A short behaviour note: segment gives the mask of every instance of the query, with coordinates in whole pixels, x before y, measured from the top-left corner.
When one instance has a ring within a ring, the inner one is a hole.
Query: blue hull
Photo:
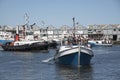
[[[88,44],[89,44],[93,47],[95,47],[98,46],[94,43],[92,43],[88,42]]]
[[[89,44],[93,47],[104,47],[102,46],[109,47],[113,45],[111,44],[101,44],[89,43],[88,41],[88,45]]]
[[[76,67],[78,66],[78,52],[76,52],[76,53],[63,56],[58,58],[57,62],[60,64],[66,65],[70,65]],[[91,61],[92,56],[84,53],[80,53],[80,66],[87,65],[91,64],[90,63],[90,59]]]
[[[12,42],[12,40],[0,40],[0,45],[2,45],[6,43],[7,42]]]

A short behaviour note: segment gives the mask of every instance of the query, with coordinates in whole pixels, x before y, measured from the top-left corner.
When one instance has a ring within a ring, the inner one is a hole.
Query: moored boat
[[[88,43],[89,44],[93,47],[111,47],[112,45],[111,41],[107,40],[109,41],[101,40],[89,40]]]
[[[37,41],[17,41],[15,42],[9,42],[3,45],[2,46],[3,50],[8,51],[31,51],[40,50],[38,51],[43,50],[48,50],[48,44],[46,43],[41,42]]]
[[[11,42],[15,39],[13,38],[12,37],[12,36],[10,32],[5,32],[1,31],[0,34],[0,45],[2,45],[6,43],[7,42]]]
[[[53,49],[57,48],[57,44],[58,45],[56,41],[52,40],[51,41],[47,41],[49,46],[49,48],[53,48]]]
[[[43,41],[27,40],[23,39],[25,40],[20,40],[19,36],[18,31],[16,31],[17,33],[15,36],[15,40],[11,42],[8,42],[2,45],[3,50],[8,51],[29,51],[33,50],[31,51],[36,50],[48,50],[49,45],[47,45],[49,44]]]

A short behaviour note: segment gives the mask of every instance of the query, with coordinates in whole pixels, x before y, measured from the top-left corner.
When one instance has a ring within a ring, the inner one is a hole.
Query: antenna
[[[26,12],[24,16],[25,22],[25,24],[28,24],[29,22],[28,18],[29,20],[29,17],[27,13]]]

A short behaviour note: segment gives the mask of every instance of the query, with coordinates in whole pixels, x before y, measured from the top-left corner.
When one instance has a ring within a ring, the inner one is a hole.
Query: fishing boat
[[[76,41],[76,40],[73,39],[76,39],[75,37],[75,33],[74,33],[72,38],[73,40],[69,39],[66,39],[66,36],[65,39],[61,39],[61,47],[60,45],[59,49],[56,50],[56,55],[55,53],[54,57],[41,61],[44,62],[48,62],[52,60],[53,60],[57,63],[62,65],[66,65],[76,67],[78,67],[86,65],[90,65],[91,60],[94,54],[93,53],[92,48],[91,50],[90,46],[84,46],[80,44],[80,40],[79,38],[78,42],[73,42]],[[75,25],[74,17],[73,20],[73,21]],[[64,40],[66,41],[63,41]]]
[[[89,65],[91,60],[93,56],[93,52],[92,49],[89,48],[84,46],[76,45],[72,45],[74,46],[61,46],[60,49],[59,49],[54,57],[56,63],[62,64],[65,65],[69,65],[77,67],[78,66]]]
[[[75,44],[73,43],[76,43],[75,40],[76,42],[75,37],[75,18],[73,18],[73,28],[74,26],[73,33],[73,39],[72,37],[73,40],[70,39],[72,41],[70,41],[67,38],[68,41],[67,42],[69,43],[70,45],[63,45],[61,41],[61,45],[62,44],[57,52],[54,57],[55,62],[61,64],[66,65],[70,65],[76,67],[87,65],[89,65],[91,60],[93,56],[93,52],[91,48],[89,47],[84,46],[80,45],[80,39],[79,41],[78,39],[79,43]],[[71,43],[70,43],[68,42],[71,42]],[[72,46],[71,44],[72,43]]]
[[[111,41],[107,40],[108,41],[104,40],[89,40],[88,43],[89,44],[93,47],[111,47],[112,45]]]

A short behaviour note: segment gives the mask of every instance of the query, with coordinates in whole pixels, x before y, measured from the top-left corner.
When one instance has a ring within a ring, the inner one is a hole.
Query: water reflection
[[[63,80],[93,80],[93,71],[91,66],[84,66],[79,68],[67,67],[69,66],[56,65],[57,69],[58,75],[60,75]]]

